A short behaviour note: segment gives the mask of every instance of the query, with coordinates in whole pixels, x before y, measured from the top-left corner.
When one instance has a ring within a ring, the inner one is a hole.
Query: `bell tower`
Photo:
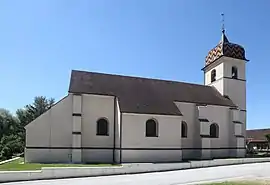
[[[225,33],[224,24],[222,30],[221,39],[217,46],[210,50],[207,55],[205,61],[205,65],[203,69],[204,73],[204,84],[206,85],[215,87],[220,93],[220,94],[229,99],[235,104],[237,108],[230,108],[232,109],[229,114],[231,119],[228,123],[228,131],[229,129],[228,142],[230,147],[236,147],[235,153],[231,152],[229,156],[237,157],[235,156],[241,157],[245,156],[245,148],[246,126],[246,62],[248,61],[245,56],[245,52],[244,48],[240,45],[230,42]]]
[[[248,61],[245,56],[245,51],[243,47],[237,44],[235,44],[229,41],[225,33],[225,29],[223,27],[221,39],[217,46],[208,52],[205,61],[205,65],[203,69],[204,73],[204,84],[207,85],[213,86],[224,96],[232,100],[234,104],[238,106],[238,109],[242,111],[246,111],[246,62]]]

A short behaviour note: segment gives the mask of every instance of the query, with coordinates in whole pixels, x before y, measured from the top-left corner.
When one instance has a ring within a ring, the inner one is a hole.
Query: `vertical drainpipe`
[[[114,124],[113,139],[113,164],[117,163],[116,162],[115,157],[115,152],[116,138],[115,139],[116,135],[115,132],[116,134],[116,96],[114,96]]]

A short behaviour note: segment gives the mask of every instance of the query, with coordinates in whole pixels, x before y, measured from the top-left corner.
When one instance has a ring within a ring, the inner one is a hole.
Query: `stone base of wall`
[[[211,149],[207,148],[203,149],[167,149],[123,149],[122,151],[118,149],[114,151],[113,149],[79,149],[78,151],[73,149],[25,149],[25,158],[26,162],[35,163],[100,163],[104,163],[109,164],[118,163],[144,163],[179,162],[189,160],[197,160],[201,159],[205,160],[209,159],[245,157],[245,149]]]

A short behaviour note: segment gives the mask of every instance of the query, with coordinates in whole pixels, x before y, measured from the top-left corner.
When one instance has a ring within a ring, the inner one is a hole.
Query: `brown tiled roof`
[[[266,134],[270,134],[270,129],[256,129],[252,130],[247,130],[246,132],[246,136],[248,140],[266,140],[265,136]]]
[[[215,88],[208,86],[172,81],[125,76],[90,72],[73,70],[71,76],[69,91],[71,93],[96,94],[116,96],[119,101],[121,112],[138,113],[145,113],[175,115],[182,115],[174,103],[174,101],[183,102],[189,102],[203,104],[208,104],[226,106],[235,107],[232,101],[222,96]]]
[[[245,56],[245,51],[243,47],[237,44],[236,44],[229,42],[228,38],[226,36],[224,31],[222,34],[221,42],[220,40],[219,44],[216,47],[209,51],[208,55],[206,57],[205,62],[205,66],[207,66],[214,62],[219,58],[223,56],[225,56],[229,57],[243,60],[247,60]]]

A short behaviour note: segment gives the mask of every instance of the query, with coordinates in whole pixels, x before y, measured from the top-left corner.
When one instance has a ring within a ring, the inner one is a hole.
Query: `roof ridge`
[[[102,72],[94,72],[79,70],[72,70],[72,72],[81,72],[94,74],[101,75],[106,75],[118,77],[132,78],[134,79],[151,80],[163,82],[172,83],[180,83],[190,85],[202,86],[208,88],[211,86],[208,86],[201,84],[192,83],[179,81],[173,80],[169,80],[154,78],[143,77],[137,76],[131,76],[119,74],[106,73]]]

